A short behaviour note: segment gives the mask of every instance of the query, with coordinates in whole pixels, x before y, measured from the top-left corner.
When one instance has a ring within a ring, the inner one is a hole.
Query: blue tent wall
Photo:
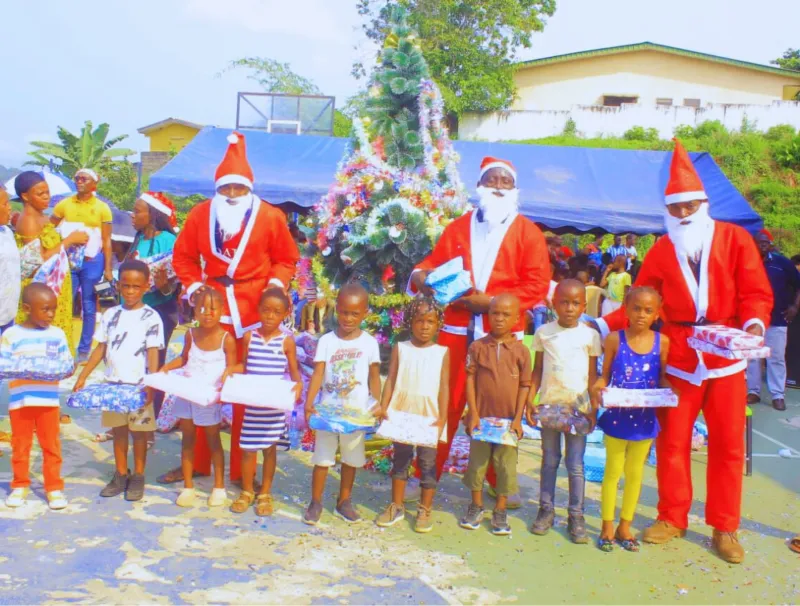
[[[524,215],[552,229],[572,229],[582,231],[601,229],[612,233],[631,232],[642,234],[663,232],[663,194],[668,178],[671,152],[620,150],[456,141],[454,146],[461,157],[459,170],[466,185],[473,194],[481,159],[488,155],[510,160],[517,168],[521,190],[520,207]],[[255,188],[258,195],[274,203],[291,201],[309,208],[327,191],[348,144],[347,138],[269,134],[261,131],[245,131],[249,158],[255,175]],[[228,129],[206,127],[169,163],[150,177],[150,189],[180,195],[213,194],[213,176],[227,146]],[[711,215],[717,219],[736,223],[754,232],[763,226],[760,217],[724,175],[708,153],[692,153],[691,157],[709,195]]]

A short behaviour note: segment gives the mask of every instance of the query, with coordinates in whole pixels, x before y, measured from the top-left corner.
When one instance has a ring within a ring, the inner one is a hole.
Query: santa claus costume
[[[504,293],[512,293],[520,299],[521,318],[514,330],[520,340],[524,333],[523,313],[545,298],[549,287],[550,265],[546,241],[540,229],[530,220],[518,214],[517,207],[518,192],[516,171],[510,162],[487,157],[481,163],[480,180],[490,169],[502,169],[511,174],[514,180],[514,190],[490,190],[479,183],[480,204],[478,209],[465,214],[447,226],[430,255],[415,267],[415,271],[430,271],[457,257],[462,257],[464,269],[471,273],[474,291],[492,296]],[[446,308],[438,343],[450,349],[450,402],[447,426],[447,442],[439,444],[437,459],[437,478],[440,477],[466,404],[466,360],[469,343],[490,333],[487,314],[474,315],[465,307],[455,302]],[[416,294],[416,288],[411,284],[409,294]],[[493,485],[493,475],[490,470],[489,480]]]
[[[691,441],[694,422],[702,410],[708,429],[707,491],[705,513],[707,523],[714,528],[713,545],[720,556],[732,563],[740,563],[745,555],[735,535],[740,523],[744,455],[745,406],[747,393],[744,374],[747,361],[733,361],[694,350],[686,343],[696,325],[719,324],[763,334],[769,321],[772,304],[772,291],[752,236],[740,226],[712,220],[708,213],[708,197],[688,155],[680,143],[676,141],[665,199],[667,205],[681,205],[665,215],[669,235],[658,240],[643,261],[635,286],[651,286],[663,296],[661,331],[671,340],[667,372],[679,395],[679,407],[659,409],[658,415],[661,431],[656,440],[658,491],[658,521],[642,534],[645,542],[662,543],[685,534],[693,496],[691,474]],[[597,321],[602,333],[623,329],[625,324],[624,308]]]
[[[271,284],[286,289],[293,277],[299,254],[283,213],[253,194],[253,174],[246,157],[245,140],[242,134],[235,132],[228,137],[229,146],[215,176],[216,190],[228,184],[240,184],[250,189],[246,195],[231,199],[219,193],[212,199],[201,202],[191,210],[179,235],[173,251],[173,267],[189,298],[201,286],[206,285],[221,292],[225,299],[225,309],[221,324],[236,337],[241,352],[242,338],[246,332],[259,327],[258,304],[262,292]],[[234,405],[230,469],[231,481],[237,481],[241,478],[239,441],[244,412],[242,406]],[[202,474],[210,473],[210,454],[203,432],[198,428],[195,456],[195,469]]]

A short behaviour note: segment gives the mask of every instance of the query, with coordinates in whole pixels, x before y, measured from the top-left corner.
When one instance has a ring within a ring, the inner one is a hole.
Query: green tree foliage
[[[800,49],[789,48],[783,55],[783,56],[775,60],[771,61],[771,63],[785,69],[800,71]]]
[[[117,162],[110,166],[104,167],[100,172],[101,179],[98,185],[98,193],[112,202],[121,210],[132,211],[136,198],[136,192],[138,180],[137,166],[127,161],[123,162]]]
[[[467,111],[492,111],[508,108],[514,99],[516,91],[513,80],[514,60],[519,49],[531,47],[531,35],[544,29],[546,17],[554,15],[556,0],[358,0],[358,9],[364,20],[363,30],[370,39],[381,42],[387,34],[392,11],[399,7],[408,11],[409,25],[419,33],[422,50],[433,78],[440,87],[448,111],[459,115]],[[356,76],[366,75],[366,67],[358,62],[353,71]]]
[[[30,144],[35,148],[27,154],[33,158],[24,164],[38,166],[49,166],[51,161],[55,163],[61,173],[70,178],[81,168],[90,168],[99,172],[109,169],[119,162],[118,158],[124,158],[136,154],[133,150],[113,147],[128,137],[123,135],[108,139],[109,126],[106,122],[93,129],[92,121],[86,121],[80,133],[76,135],[62,127],[58,127],[57,135],[60,143],[35,141]]]

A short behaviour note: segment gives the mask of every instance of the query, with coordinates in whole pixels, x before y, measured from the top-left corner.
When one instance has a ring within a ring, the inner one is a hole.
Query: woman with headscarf
[[[88,235],[80,231],[74,232],[62,240],[55,227],[45,214],[50,202],[49,186],[41,175],[32,171],[25,171],[16,177],[14,186],[17,195],[23,203],[23,209],[16,222],[16,241],[20,250],[22,289],[31,282],[36,272],[44,262],[70,246],[85,245],[88,240]],[[71,277],[70,272],[66,270],[57,299],[57,308],[53,324],[65,332],[71,352],[75,356],[75,337],[73,333],[72,294]],[[18,323],[24,321],[21,307],[16,319]]]

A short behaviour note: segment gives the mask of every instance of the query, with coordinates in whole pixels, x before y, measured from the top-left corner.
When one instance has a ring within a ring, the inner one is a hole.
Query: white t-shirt
[[[374,337],[363,331],[358,338],[351,340],[342,340],[332,331],[322,336],[318,344],[314,361],[325,363],[325,374],[320,396],[320,405],[327,405],[333,409],[350,408],[365,408],[370,398],[369,385],[369,369],[372,364],[380,363],[380,354],[378,342]]]
[[[638,254],[637,250],[634,245],[626,248],[627,253],[631,258],[627,258],[627,269],[630,270],[632,266],[635,259],[637,258]]]
[[[17,313],[19,301],[21,281],[20,256],[13,233],[8,226],[0,226],[0,275],[2,279],[0,283],[0,328],[13,321]]]
[[[108,310],[103,314],[100,326],[94,335],[97,342],[106,344],[105,363],[106,367],[105,376],[107,382],[134,384],[140,383],[147,372],[147,350],[153,348],[164,349],[163,325],[160,317],[156,311],[147,304],[137,310],[127,310],[120,306],[116,306]]]
[[[600,336],[596,331],[583,324],[570,328],[561,327],[556,320],[540,327],[534,335],[533,348],[537,353],[543,352],[543,371],[539,402],[544,405],[576,406],[581,408],[588,404],[587,394],[589,387],[589,357],[600,357],[602,350]]]

